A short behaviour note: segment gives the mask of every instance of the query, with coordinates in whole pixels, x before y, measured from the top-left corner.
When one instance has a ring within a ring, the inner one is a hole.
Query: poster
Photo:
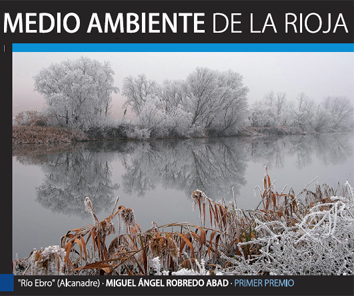
[[[197,293],[208,295],[353,295],[353,214],[353,150],[354,106],[353,6],[351,1],[99,1],[47,2],[1,1],[2,68],[5,74],[4,83],[5,110],[4,115],[6,140],[2,163],[13,172],[5,176],[2,212],[3,233],[0,290],[4,295],[121,294],[191,295]],[[10,146],[10,121],[12,142]]]

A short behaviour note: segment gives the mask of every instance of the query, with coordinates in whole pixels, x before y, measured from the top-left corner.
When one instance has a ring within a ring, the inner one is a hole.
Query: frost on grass
[[[177,246],[175,242],[172,238],[159,235],[157,236],[152,238],[149,243],[149,250],[150,258],[159,258],[162,262],[163,260],[163,265],[164,269],[168,269],[168,262],[172,260],[178,261],[177,260],[178,254],[178,250]]]
[[[118,215],[119,225],[120,223],[121,227],[126,227],[126,228],[130,227],[134,227],[136,224],[135,220],[134,211],[130,208],[126,208],[123,206],[121,206],[117,209],[121,210]]]
[[[193,208],[198,207],[201,225],[192,225],[187,222],[173,223],[159,226],[154,222],[152,228],[144,232],[135,221],[133,210],[118,204],[118,197],[110,216],[99,222],[89,197],[85,199],[85,207],[92,216],[95,224],[68,231],[61,239],[61,248],[54,246],[39,251],[35,250],[24,260],[15,259],[13,263],[13,273],[17,275],[45,275],[50,274],[95,275],[101,274],[112,275],[221,275],[354,275],[354,189],[347,183],[342,187],[334,189],[325,184],[321,186],[316,185],[314,192],[306,188],[297,196],[291,188],[288,193],[278,193],[266,170],[263,187],[259,191],[262,199],[256,210],[246,211],[237,208],[236,198],[226,206],[225,201],[217,202],[208,197],[204,192],[197,190],[193,193]],[[116,230],[112,221],[115,215],[121,225],[119,233],[107,247],[106,238]]]
[[[246,257],[242,255],[231,257],[222,254],[222,258],[234,265],[225,271],[226,273],[239,274],[249,274],[256,275],[261,272],[272,275],[354,275],[354,216],[353,189],[347,182],[344,191],[347,195],[339,197],[335,196],[330,198],[331,202],[323,203],[319,202],[309,209],[302,219],[296,218],[297,222],[293,225],[289,225],[284,221],[263,221],[256,219],[256,225],[257,238],[245,243],[239,243],[238,247],[241,253],[245,246],[257,245],[261,248],[259,254]]]
[[[21,260],[17,259],[13,261],[14,269],[14,275],[63,275],[64,266],[65,250],[57,246],[50,246],[42,250],[33,250],[31,254],[27,259]]]

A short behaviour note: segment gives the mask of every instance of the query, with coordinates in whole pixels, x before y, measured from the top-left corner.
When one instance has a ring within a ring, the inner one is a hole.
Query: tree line
[[[261,100],[255,102],[250,109],[249,118],[250,125],[254,127],[279,127],[283,126],[300,128],[301,130],[306,132],[311,131],[322,132],[344,130],[353,129],[353,117],[354,109],[350,99],[343,97],[325,97],[320,103],[316,103],[313,99],[309,98],[305,93],[300,93],[294,101],[287,100],[286,94],[281,92],[276,93],[270,92]]]
[[[198,67],[183,80],[167,80],[160,84],[147,78],[144,74],[126,77],[123,82],[122,94],[125,98],[123,119],[118,122],[109,117],[112,104],[112,94],[120,91],[114,84],[114,72],[109,62],[101,62],[84,57],[74,60],[67,60],[42,69],[34,78],[34,89],[44,96],[46,107],[43,112],[22,112],[13,119],[16,125],[42,125],[57,126],[81,130],[89,134],[104,130],[115,129],[112,135],[136,138],[222,136],[239,134],[244,126],[261,127],[295,127],[305,132],[310,131],[323,132],[353,128],[353,117],[354,109],[350,100],[342,97],[328,97],[318,104],[302,92],[294,102],[287,99],[287,94],[270,92],[262,99],[249,106],[247,96],[249,90],[243,83],[243,76],[233,70],[219,71]],[[136,116],[129,122],[125,116],[128,109]]]
[[[173,135],[187,135],[191,133],[219,135],[236,134],[242,126],[243,123],[246,118],[247,104],[247,96],[248,88],[243,85],[241,75],[231,70],[223,72],[207,69],[209,68],[198,68],[189,74],[185,80],[166,80],[160,85],[154,81],[147,79],[145,75],[131,76],[124,79],[123,90],[123,94],[127,99],[124,105],[131,107],[136,116],[136,123],[141,127],[156,134],[156,136]]]

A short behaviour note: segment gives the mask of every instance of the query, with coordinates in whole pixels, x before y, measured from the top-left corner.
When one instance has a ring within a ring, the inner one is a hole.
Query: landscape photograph
[[[299,275],[354,275],[354,74],[353,53],[336,52],[58,52],[13,52],[12,154],[13,252],[13,275]]]

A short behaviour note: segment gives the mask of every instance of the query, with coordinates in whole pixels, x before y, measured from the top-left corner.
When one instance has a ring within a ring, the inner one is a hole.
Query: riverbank
[[[101,130],[99,129],[92,129],[85,133],[78,130],[71,130],[66,128],[54,127],[32,126],[12,126],[12,145],[25,144],[49,144],[68,143],[86,141],[121,139],[128,139],[127,134],[121,131],[125,128],[120,127]],[[315,131],[305,132],[298,128],[286,127],[254,127],[248,126],[241,129],[238,134],[233,136],[249,136],[253,137],[275,135],[294,135],[319,134]],[[202,135],[199,137],[207,137],[209,136]],[[143,138],[146,139],[154,139],[152,138]],[[129,138],[132,139],[138,139],[136,138]]]
[[[248,136],[256,136],[277,135],[300,135],[313,134],[317,134],[319,133],[314,130],[304,131],[302,129],[295,127],[289,127],[285,126],[277,127],[254,127],[249,126],[245,127],[241,130],[239,135]]]
[[[12,145],[23,144],[46,144],[65,143],[69,143],[79,141],[83,141],[88,139],[84,134],[84,133],[78,130],[72,130],[64,128],[54,127],[30,126],[12,126]]]

